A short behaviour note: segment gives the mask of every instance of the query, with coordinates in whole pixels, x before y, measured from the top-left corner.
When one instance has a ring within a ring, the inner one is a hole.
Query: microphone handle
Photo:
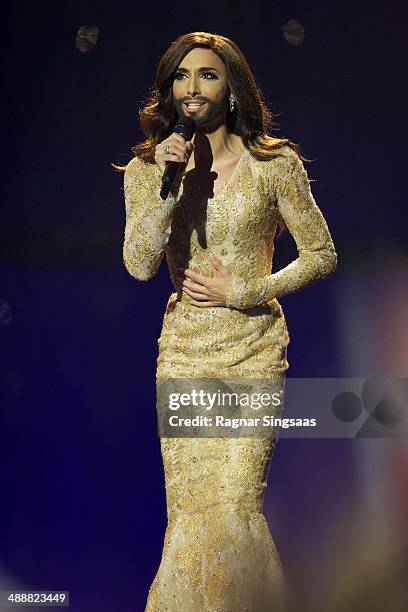
[[[162,179],[162,187],[160,193],[161,199],[166,200],[182,164],[181,162],[167,161],[165,170]]]

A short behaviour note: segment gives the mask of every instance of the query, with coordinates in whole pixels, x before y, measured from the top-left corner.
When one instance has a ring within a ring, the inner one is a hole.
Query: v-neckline
[[[227,182],[215,193],[215,191],[213,197],[207,199],[212,202],[220,197],[220,196],[230,185],[237,172],[240,167],[244,157],[249,150],[245,148],[236,164],[235,165],[229,178]],[[184,178],[183,180],[183,194],[184,192]],[[200,188],[196,187],[198,190]]]
[[[220,190],[217,191],[217,193],[214,192],[213,198],[208,198],[211,200],[217,199],[221,194],[222,192],[228,188],[232,181],[237,171],[241,164],[242,160],[244,156],[247,151],[246,147],[240,157],[238,161],[234,167],[232,172],[227,182],[222,186]]]

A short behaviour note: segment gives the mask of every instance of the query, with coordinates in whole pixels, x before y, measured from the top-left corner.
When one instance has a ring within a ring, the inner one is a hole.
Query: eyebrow
[[[219,72],[216,68],[210,67],[201,67],[197,70],[200,72],[202,72],[208,70],[212,70],[218,72]],[[187,73],[189,72],[189,70],[181,67],[177,69],[177,71]]]

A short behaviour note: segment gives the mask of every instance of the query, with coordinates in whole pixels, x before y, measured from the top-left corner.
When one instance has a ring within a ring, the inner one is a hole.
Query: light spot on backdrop
[[[77,33],[76,40],[76,46],[78,50],[82,53],[86,53],[92,50],[96,44],[98,40],[100,31],[98,27],[94,25],[84,25],[79,28]]]
[[[304,42],[304,34],[305,34],[303,25],[299,21],[295,19],[290,19],[282,26],[282,30],[283,36],[288,43],[295,46],[298,46]]]
[[[1,298],[0,299],[0,327],[5,327],[10,324],[13,318],[12,310],[10,305],[5,299]]]

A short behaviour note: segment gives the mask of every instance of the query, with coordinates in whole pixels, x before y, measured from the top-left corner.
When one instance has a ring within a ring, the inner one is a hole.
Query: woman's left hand
[[[183,281],[183,291],[187,293],[191,298],[191,303],[196,306],[203,307],[222,306],[226,306],[226,298],[231,274],[218,258],[210,254],[210,261],[218,273],[216,277],[207,277],[189,269],[185,269],[184,273],[188,278]]]

